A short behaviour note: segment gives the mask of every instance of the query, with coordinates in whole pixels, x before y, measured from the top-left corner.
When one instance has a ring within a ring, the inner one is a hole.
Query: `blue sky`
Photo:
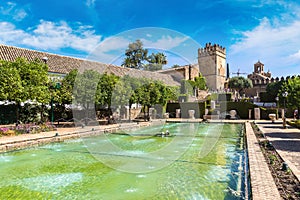
[[[15,46],[45,51],[58,54],[83,58],[89,58],[104,62],[119,63],[118,59],[129,43],[137,39],[142,39],[146,47],[159,49],[167,54],[170,67],[174,64],[193,63],[197,57],[197,48],[204,46],[206,42],[217,43],[227,48],[227,61],[230,65],[231,72],[235,72],[239,69],[243,72],[251,73],[253,69],[253,64],[259,60],[265,64],[265,71],[270,70],[274,76],[283,76],[299,74],[300,70],[300,5],[297,1],[245,0],[202,1],[196,0],[174,1],[164,0],[143,1],[125,0],[121,1],[117,0],[47,0],[41,1],[33,0],[0,1],[0,43]]]

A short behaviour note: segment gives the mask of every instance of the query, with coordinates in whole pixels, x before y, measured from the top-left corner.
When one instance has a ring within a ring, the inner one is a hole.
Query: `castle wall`
[[[199,67],[196,65],[185,65],[187,66],[183,66],[175,68],[171,68],[166,70],[162,70],[158,71],[159,73],[171,75],[176,81],[180,82],[182,79],[187,80],[194,80],[196,76],[197,78],[199,75]]]
[[[270,83],[272,83],[282,81],[287,81],[290,79],[294,79],[296,76],[292,76],[292,77],[289,76],[285,78],[283,77],[279,77],[273,78],[275,77],[269,78],[269,77],[265,79],[258,79],[260,78],[256,76],[258,75],[254,73],[249,75],[248,74],[248,79],[249,78],[252,80],[253,88],[251,88],[245,89],[245,92],[246,96],[257,96],[262,92],[266,92],[267,85]],[[272,74],[270,73],[268,72],[268,74]],[[300,75],[298,75],[299,78],[300,76]]]

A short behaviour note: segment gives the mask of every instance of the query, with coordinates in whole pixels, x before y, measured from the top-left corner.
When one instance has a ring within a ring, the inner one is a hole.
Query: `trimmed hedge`
[[[4,125],[5,124],[11,124],[16,123],[16,106],[15,104],[11,104],[9,105],[0,105],[0,124]]]
[[[269,114],[276,114],[277,113],[277,109],[275,108],[264,108],[266,109],[261,109],[261,119],[268,119],[266,120],[270,119],[269,116]]]
[[[263,102],[275,102],[277,101],[273,98],[275,97],[269,96],[271,95],[266,92],[261,92],[259,93],[260,101]]]
[[[205,115],[205,111],[206,103],[204,102],[184,102],[182,103],[168,103],[167,105],[166,112],[168,112],[170,117],[173,118],[177,117],[176,116],[176,109],[180,109],[181,111],[181,118],[188,118],[188,110],[195,110],[195,118],[203,118],[204,113]]]
[[[219,102],[223,101],[227,101],[227,102],[231,101],[231,99],[232,93],[220,93],[222,94],[218,94],[218,101],[221,101]]]
[[[253,110],[252,111],[251,115],[252,114],[251,118],[253,119],[254,117],[254,108],[259,106],[257,106],[249,102],[220,102],[220,112],[222,113],[227,111],[227,112],[231,110],[235,110],[237,111],[237,115],[242,119],[248,119],[249,117],[249,109]]]
[[[248,119],[249,117],[249,109],[251,109],[252,110],[251,115],[251,119],[254,119],[254,108],[259,107],[259,106],[252,104],[254,103],[246,102],[221,102],[220,105],[220,111],[221,113],[226,111],[235,110],[237,111],[237,115],[242,119]],[[276,112],[277,108],[261,108],[260,111],[261,119],[269,119],[269,114],[273,113],[276,114]],[[286,117],[289,118],[293,117],[293,110],[291,109],[286,109]],[[278,114],[279,112],[279,117],[281,117],[281,109],[279,109]]]

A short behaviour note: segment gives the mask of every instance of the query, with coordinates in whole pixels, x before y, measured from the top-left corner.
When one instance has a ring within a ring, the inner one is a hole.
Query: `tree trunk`
[[[89,108],[89,104],[87,101],[87,107],[85,113],[85,117],[84,120],[85,118],[84,122],[86,126],[88,122],[87,123],[88,117]]]
[[[131,107],[132,105],[130,103],[129,108],[129,121],[131,121]]]
[[[146,121],[146,106],[144,104],[143,108],[144,112],[144,121]]]
[[[44,121],[44,105],[42,102],[41,109],[41,113],[40,111],[41,119],[41,123],[45,122]]]
[[[148,106],[147,107],[147,113],[148,111],[147,117],[147,121],[150,121],[150,115],[149,111],[151,107],[150,105]]]
[[[16,126],[20,125],[19,124],[19,114],[20,108],[20,104],[21,103],[17,102],[16,107]]]

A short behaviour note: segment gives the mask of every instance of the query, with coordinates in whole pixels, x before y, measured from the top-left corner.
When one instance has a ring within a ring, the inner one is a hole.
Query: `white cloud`
[[[18,9],[17,11],[16,9],[15,15],[14,13],[13,19],[17,21],[22,21],[27,15],[26,11],[23,9]]]
[[[131,35],[118,35],[104,39],[100,44],[101,39],[101,35],[96,35],[91,26],[85,26],[80,24],[75,27],[71,27],[68,23],[64,21],[58,22],[42,21],[35,27],[30,27],[25,30],[19,29],[13,24],[8,22],[0,22],[0,43],[12,45],[18,45],[46,50],[56,50],[64,48],[69,48],[82,51],[89,53],[88,59],[95,60],[106,63],[112,63],[117,59],[123,56],[128,44],[134,42],[136,38],[130,38]],[[178,48],[183,47],[188,37],[184,36],[173,36],[166,34],[159,36],[149,38],[149,34],[140,38],[144,44],[144,48],[150,49],[167,50],[172,50],[172,48]]]
[[[299,51],[295,53],[291,55],[290,54],[290,58],[294,60],[300,61],[300,50],[297,50]]]
[[[24,8],[18,8],[17,4],[13,2],[7,2],[5,5],[0,7],[0,13],[3,15],[12,16],[12,19],[16,21],[21,21],[28,15]]]
[[[106,52],[113,51],[121,49],[126,49],[131,41],[123,37],[109,37],[111,38],[107,38],[101,42],[97,48],[98,49],[102,52]]]
[[[295,66],[299,60],[300,52],[299,54],[300,38],[300,20],[296,20],[290,23],[283,22],[274,24],[268,18],[264,18],[257,27],[249,31],[241,32],[242,38],[238,42],[234,44],[230,47],[228,52],[228,56],[232,61],[233,64],[242,68],[244,67],[244,70],[249,69],[245,64],[249,66],[253,65],[258,59],[265,63],[271,71],[275,71],[275,75],[279,75],[282,68],[286,68],[289,66]]]
[[[107,38],[100,43],[91,53],[88,58],[89,59],[105,63],[112,63],[121,56],[123,56],[126,49],[131,41],[123,37],[119,37],[117,36],[115,37],[111,37]]]
[[[155,41],[153,41],[145,39],[141,39],[145,47],[150,48],[159,49],[163,49],[168,50],[177,47],[182,44],[182,43],[188,39],[188,37],[181,37],[175,36],[177,37],[172,37],[168,35],[163,35],[161,38]]]
[[[253,30],[242,32],[243,37],[241,41],[231,46],[232,53],[236,53],[242,50],[247,51],[251,49],[255,50],[257,52],[263,52],[267,49],[274,51],[279,51],[283,52],[288,49],[282,49],[282,45],[288,45],[288,43],[292,47],[298,46],[300,41],[300,21],[296,21],[290,25],[277,27],[273,27],[268,19],[264,18],[261,22],[260,25],[253,29]],[[294,43],[297,42],[297,44]]]
[[[22,30],[18,30],[14,25],[8,22],[0,22],[0,42],[3,43],[13,43],[18,42],[24,38],[29,37],[30,35],[26,33]]]
[[[18,29],[11,23],[7,22],[1,22],[0,25],[1,32],[0,33],[0,41],[3,43],[8,43],[16,45],[24,45],[34,47],[39,49],[50,50],[50,49],[55,50],[63,48],[71,48],[87,52],[91,51],[100,41],[101,37],[100,35],[96,35],[90,26],[80,26],[79,28],[75,29],[72,28],[64,21],[57,23],[46,21],[40,21],[40,23],[37,27],[33,29],[31,33],[25,32],[24,30]]]

